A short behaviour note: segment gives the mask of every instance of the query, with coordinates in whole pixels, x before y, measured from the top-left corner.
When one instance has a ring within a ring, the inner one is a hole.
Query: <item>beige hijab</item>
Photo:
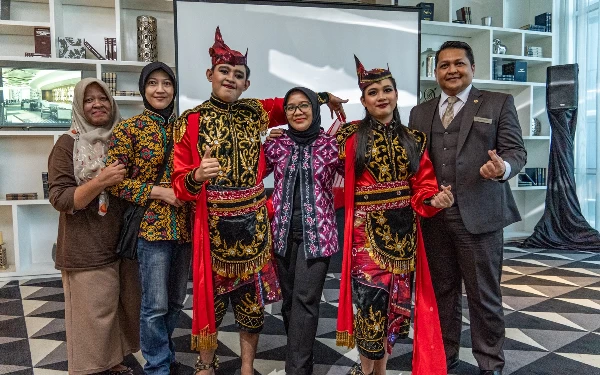
[[[108,88],[104,82],[95,78],[86,78],[78,82],[74,89],[74,96],[72,108],[72,124],[68,134],[75,139],[73,154],[74,173],[78,186],[97,176],[105,165],[105,161],[108,148],[108,142],[111,136],[113,127],[121,120],[120,113],[117,105]],[[95,126],[89,123],[85,117],[84,112],[84,101],[85,91],[88,86],[94,83],[98,84],[103,90],[111,102],[112,112],[112,122],[102,127]],[[104,215],[108,207],[108,196],[104,191],[100,196],[99,214]]]

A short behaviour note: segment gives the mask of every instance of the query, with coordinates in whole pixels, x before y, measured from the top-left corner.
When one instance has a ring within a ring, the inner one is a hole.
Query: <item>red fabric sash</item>
[[[354,348],[354,330],[353,321],[354,317],[352,301],[351,278],[350,280],[353,239],[354,207],[355,163],[355,147],[356,135],[352,135],[346,142],[345,174],[344,179],[344,199],[345,213],[343,254],[338,311],[336,342],[337,346],[346,346],[349,348]]]
[[[214,293],[211,262],[206,189],[204,185],[196,201],[196,210],[193,225],[192,239],[193,247],[193,311],[191,346],[193,350],[206,350],[217,349],[217,337],[214,310]],[[187,131],[189,135],[191,145],[197,145],[199,133],[199,113],[189,114]],[[199,165],[201,161],[199,153],[193,153],[194,164]]]

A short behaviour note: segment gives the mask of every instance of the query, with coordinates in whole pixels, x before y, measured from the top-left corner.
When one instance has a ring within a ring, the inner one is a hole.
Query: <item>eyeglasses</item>
[[[311,104],[307,102],[303,102],[297,105],[289,105],[285,106],[285,108],[286,114],[291,115],[295,113],[298,108],[303,113],[307,113],[311,108]]]

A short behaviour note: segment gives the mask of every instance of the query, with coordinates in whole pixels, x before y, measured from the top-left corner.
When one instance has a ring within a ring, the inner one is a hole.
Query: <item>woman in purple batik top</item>
[[[272,199],[274,210],[272,225],[275,257],[283,295],[282,316],[288,337],[285,370],[286,374],[312,374],[313,362],[312,350],[316,335],[319,315],[319,306],[330,257],[339,250],[333,198],[333,183],[336,172],[343,173],[343,162],[338,159],[338,147],[335,137],[327,134],[321,128],[320,104],[327,99],[306,88],[296,87],[287,92],[284,99],[284,106],[289,126],[288,130],[279,138],[266,140],[264,147],[268,173],[273,172],[275,183]]]

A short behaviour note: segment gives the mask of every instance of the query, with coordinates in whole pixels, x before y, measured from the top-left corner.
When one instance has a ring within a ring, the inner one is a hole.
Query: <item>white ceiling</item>
[[[81,71],[75,71],[49,70],[9,68],[2,68],[3,85],[6,86],[21,87],[25,86],[33,89],[48,90],[58,87],[68,85],[73,85],[81,80]]]

